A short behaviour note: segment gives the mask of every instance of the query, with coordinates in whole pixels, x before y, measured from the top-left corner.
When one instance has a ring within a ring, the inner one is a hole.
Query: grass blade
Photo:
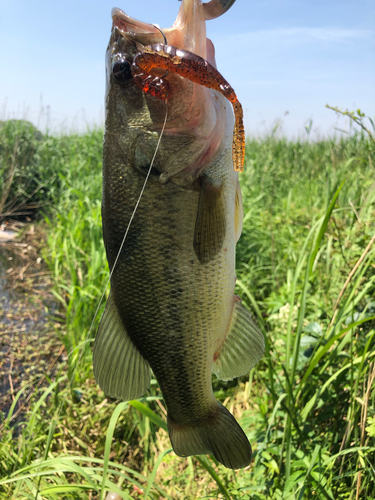
[[[345,179],[340,185],[336,191],[328,208],[320,228],[311,253],[309,261],[309,276],[313,275],[312,274],[315,259],[319,249],[321,241],[326,231],[328,224],[330,218],[340,192],[345,182]]]
[[[161,452],[157,460],[149,477],[147,488],[145,493],[144,500],[147,500],[151,490],[157,471],[159,467],[165,456],[166,455],[173,451],[172,448],[170,448]]]
[[[216,483],[221,492],[227,500],[231,500],[231,496],[222,482],[219,476],[209,463],[207,457],[203,456],[196,456],[197,461],[201,464],[204,469],[209,473]]]
[[[128,405],[127,401],[118,404],[113,413],[107,430],[104,458],[103,467],[103,472],[101,488],[100,495],[100,500],[103,500],[105,491],[110,453],[113,436],[117,421],[122,411],[124,411]]]
[[[135,408],[141,413],[145,416],[147,417],[159,427],[163,429],[167,432],[168,432],[168,428],[167,423],[163,420],[154,412],[149,408],[141,402],[137,400],[131,400],[133,401],[129,401],[129,404],[133,406]]]

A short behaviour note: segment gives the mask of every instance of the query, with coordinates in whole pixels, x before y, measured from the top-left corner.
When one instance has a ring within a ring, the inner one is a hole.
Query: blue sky
[[[343,108],[361,109],[371,116],[375,117],[375,2],[371,0],[266,0],[260,1],[238,0],[223,17],[207,22],[207,34],[215,43],[218,69],[233,86],[245,110],[245,126],[248,134],[259,135],[270,131],[278,120],[283,122],[283,130],[289,137],[305,135],[304,126],[308,120],[313,119],[312,138],[334,133],[334,126],[348,130],[348,122],[323,106],[327,103]],[[25,117],[43,129],[46,125],[48,105],[51,130],[83,129],[87,124],[102,123],[104,90],[104,55],[111,28],[111,8],[116,6],[137,19],[167,27],[172,25],[181,3],[176,0],[120,0],[89,1],[85,0],[0,0],[0,119]]]

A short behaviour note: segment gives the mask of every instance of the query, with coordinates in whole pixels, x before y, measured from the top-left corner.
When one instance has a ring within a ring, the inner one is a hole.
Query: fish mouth
[[[164,39],[159,29],[154,25],[137,20],[126,14],[125,12],[118,8],[113,8],[111,13],[113,25],[117,27],[126,37],[143,46],[159,43],[163,43]]]
[[[127,38],[133,40],[139,50],[144,46],[167,42],[166,45],[172,45],[178,48],[192,52],[207,60],[216,67],[214,46],[210,40],[206,38],[206,30],[205,21],[214,19],[222,15],[234,4],[236,0],[211,0],[206,3],[202,3],[202,0],[182,0],[181,5],[176,20],[171,28],[160,29],[155,25],[147,23],[134,19],[119,8],[112,9],[112,15],[113,25],[117,27]]]
[[[171,85],[171,92],[168,102],[168,120],[163,134],[170,136],[180,136],[194,140],[195,154],[191,156],[192,162],[185,168],[185,172],[192,170],[197,171],[208,165],[225,150],[228,136],[230,142],[232,122],[232,115],[228,119],[226,99],[218,93],[170,72],[166,77]],[[214,45],[206,36],[206,20],[216,18],[223,14],[234,4],[236,0],[212,0],[204,4],[201,0],[183,0],[173,27],[162,29],[155,25],[134,19],[119,8],[112,9],[113,28],[126,40],[130,41],[136,51],[143,52],[145,47],[161,43],[194,53],[216,67]],[[147,125],[150,130],[159,131],[162,126],[162,118],[165,109],[164,104],[152,97],[146,96],[146,100],[152,119],[152,124]]]

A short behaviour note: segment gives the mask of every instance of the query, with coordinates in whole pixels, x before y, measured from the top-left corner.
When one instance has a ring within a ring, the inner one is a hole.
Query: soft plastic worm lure
[[[133,58],[132,73],[137,85],[145,92],[161,100],[166,101],[170,95],[171,91],[168,81],[159,76],[152,75],[152,69],[161,68],[173,72],[203,86],[219,91],[232,103],[235,115],[235,122],[233,138],[233,164],[236,171],[243,172],[245,145],[245,138],[243,122],[243,109],[232,87],[210,63],[194,53],[163,44],[157,44],[151,46],[147,46]]]

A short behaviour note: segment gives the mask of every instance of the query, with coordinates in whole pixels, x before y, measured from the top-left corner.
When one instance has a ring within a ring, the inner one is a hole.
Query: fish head
[[[233,4],[235,0],[213,0],[204,4],[199,0],[183,0],[173,26],[162,30],[157,26],[133,19],[118,8],[112,10],[113,27],[106,55],[106,132],[105,141],[118,149],[124,157],[132,159],[131,165],[143,173],[147,169],[157,148],[157,143],[164,121],[166,120],[163,136],[154,161],[154,170],[161,182],[171,181],[188,187],[226,150],[231,147],[234,118],[229,102],[217,91],[209,89],[171,72],[155,67],[154,74],[166,80],[170,89],[168,104],[142,91],[136,84],[132,77],[131,66],[137,53],[146,51],[148,46],[161,43],[194,53],[216,67],[214,45],[206,36],[206,20],[214,18],[223,13]],[[123,81],[116,79],[114,72],[116,67],[121,67],[123,71]]]

